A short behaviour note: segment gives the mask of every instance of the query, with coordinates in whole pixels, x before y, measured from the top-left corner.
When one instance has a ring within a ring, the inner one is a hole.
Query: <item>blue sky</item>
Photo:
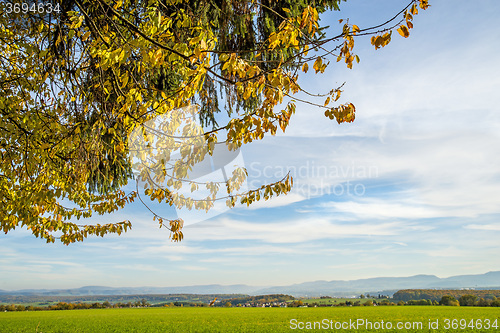
[[[69,288],[89,285],[124,286],[173,286],[211,284],[283,285],[316,280],[355,279],[380,276],[407,276],[417,274],[433,274],[442,277],[499,270],[500,237],[500,64],[498,60],[500,31],[497,21],[500,5],[496,0],[475,1],[431,1],[432,7],[418,15],[409,39],[394,35],[392,44],[375,52],[368,39],[358,40],[354,50],[362,59],[351,71],[333,63],[322,76],[304,75],[301,83],[312,91],[328,91],[346,81],[341,102],[353,102],[357,109],[355,123],[340,125],[324,117],[322,110],[300,104],[285,135],[278,135],[244,147],[240,157],[249,171],[249,185],[275,181],[289,169],[295,180],[294,190],[287,196],[228,211],[201,222],[186,225],[182,243],[170,243],[167,230],[159,229],[149,213],[139,204],[131,205],[114,215],[95,219],[96,223],[131,220],[134,228],[125,235],[90,239],[74,245],[46,244],[22,229],[0,236],[0,289],[47,288]],[[350,17],[350,23],[363,27],[383,21],[405,5],[407,1],[365,1],[342,3],[342,11],[323,15],[323,21],[338,30],[338,19]]]

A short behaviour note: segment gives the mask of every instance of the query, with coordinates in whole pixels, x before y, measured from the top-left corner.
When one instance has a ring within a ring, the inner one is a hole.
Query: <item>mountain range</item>
[[[0,295],[67,296],[103,295],[128,295],[151,294],[244,294],[253,295],[276,294],[288,294],[297,297],[314,297],[323,295],[336,296],[352,296],[367,293],[376,295],[381,294],[391,296],[395,291],[403,289],[462,289],[466,288],[477,289],[500,289],[500,270],[483,274],[473,275],[461,275],[443,278],[432,275],[418,275],[407,277],[384,277],[350,280],[315,281],[283,286],[272,286],[268,287],[256,286],[250,286],[242,284],[230,285],[204,285],[169,287],[118,287],[88,286],[72,289],[28,289],[8,291],[0,290]]]

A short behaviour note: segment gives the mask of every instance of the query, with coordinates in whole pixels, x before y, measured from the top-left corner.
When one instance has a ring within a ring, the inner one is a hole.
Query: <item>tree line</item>
[[[423,300],[440,301],[443,296],[451,296],[457,300],[466,295],[471,295],[476,296],[478,300],[482,298],[486,300],[492,300],[500,297],[500,290],[467,290],[425,289],[406,289],[397,291],[393,296],[393,300],[398,301]]]
[[[36,311],[59,310],[74,310],[93,309],[116,308],[148,307],[151,306],[147,301],[143,299],[143,300],[134,302],[120,303],[111,304],[110,302],[106,301],[101,303],[97,302],[93,303],[72,303],[60,302],[56,304],[44,306],[36,306],[30,305],[26,306],[21,304],[0,305],[0,312],[28,311]]]

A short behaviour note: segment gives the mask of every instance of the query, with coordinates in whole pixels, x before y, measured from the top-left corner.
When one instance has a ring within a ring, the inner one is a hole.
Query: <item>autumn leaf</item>
[[[405,38],[409,37],[409,32],[408,28],[404,25],[401,25],[397,30],[401,36],[405,37]]]

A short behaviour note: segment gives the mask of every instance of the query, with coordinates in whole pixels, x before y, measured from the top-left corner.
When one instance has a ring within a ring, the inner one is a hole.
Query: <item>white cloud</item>
[[[181,269],[189,271],[202,271],[207,269],[208,268],[197,266],[188,265],[184,266],[181,266]]]
[[[481,230],[492,231],[500,231],[500,224],[471,224],[464,226],[464,228],[469,229]]]
[[[134,264],[133,269],[137,271],[146,272],[163,272],[163,270],[158,266],[142,264]],[[127,271],[131,269],[131,265],[112,265],[113,269],[123,270]]]
[[[281,222],[258,223],[241,221],[226,218],[222,218],[213,227],[193,230],[189,232],[189,239],[194,240],[255,240],[270,243],[297,243],[315,240],[331,238],[354,237],[372,236],[393,235],[406,228],[404,224],[397,222],[367,223],[334,223],[330,219],[320,218],[311,218]]]
[[[453,246],[450,246],[438,249],[426,250],[415,250],[414,253],[420,253],[430,257],[448,257],[465,258],[469,256],[469,251],[465,249],[459,249]]]
[[[391,220],[396,218],[411,219],[421,219],[428,218],[441,217],[444,215],[432,207],[430,207],[423,205],[419,205],[408,200],[397,200],[391,199],[390,201],[382,199],[362,199],[358,202],[351,201],[347,202],[332,202],[320,204],[320,207],[325,208],[329,211],[353,214],[354,215],[361,219],[389,219]]]

